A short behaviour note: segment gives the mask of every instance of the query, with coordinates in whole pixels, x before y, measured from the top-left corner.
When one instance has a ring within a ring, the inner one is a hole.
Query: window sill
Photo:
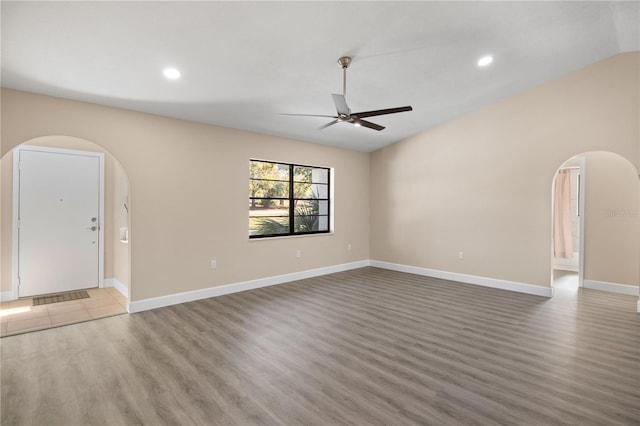
[[[333,236],[335,232],[331,231],[332,232],[324,233],[306,234],[296,235],[292,235],[278,236],[259,238],[248,238],[249,242],[264,241],[269,241],[287,239],[295,238],[314,237]]]

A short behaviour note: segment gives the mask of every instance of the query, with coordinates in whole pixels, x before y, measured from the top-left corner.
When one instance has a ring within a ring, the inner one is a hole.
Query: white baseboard
[[[122,295],[128,299],[129,297],[129,288],[125,285],[115,278],[106,278],[108,279],[104,279],[104,287],[112,287],[117,289]]]
[[[594,289],[596,290],[605,291],[623,294],[635,296],[640,296],[640,286],[635,286],[616,283],[607,282],[592,280],[588,280],[584,279],[584,288]]]
[[[484,277],[437,270],[425,268],[385,262],[372,260],[370,266],[402,272],[461,282],[465,283],[529,294],[540,296],[549,297],[553,297],[553,289],[549,287],[545,287],[523,283],[516,282]]]
[[[1,302],[5,302],[15,300],[13,290],[9,290],[9,291],[0,292],[0,300]]]
[[[287,274],[242,282],[224,285],[202,289],[153,298],[130,302],[128,308],[129,313],[134,313],[187,302],[219,296],[289,282],[334,273],[365,267],[369,265],[369,260],[360,261]]]
[[[360,261],[270,277],[207,288],[130,302],[128,306],[128,312],[134,313],[182,303],[280,284],[369,266],[460,282],[545,297],[553,297],[553,288],[480,276],[470,275],[438,270],[373,260]],[[639,296],[638,287],[626,285],[588,280],[584,280],[584,287],[601,290]],[[116,288],[128,298],[128,288],[121,283],[114,279],[105,279],[105,286],[111,286]],[[640,314],[640,299],[637,305],[637,310]]]

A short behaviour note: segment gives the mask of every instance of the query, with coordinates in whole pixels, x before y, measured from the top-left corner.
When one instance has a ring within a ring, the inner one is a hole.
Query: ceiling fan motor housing
[[[345,56],[340,58],[339,58],[337,62],[340,67],[344,69],[344,68],[348,68],[351,63],[352,59],[351,57]]]

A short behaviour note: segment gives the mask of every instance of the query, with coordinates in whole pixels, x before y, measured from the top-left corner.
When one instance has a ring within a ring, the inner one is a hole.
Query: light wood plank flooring
[[[640,320],[635,311],[636,297],[580,289],[563,292],[549,299],[372,268],[366,268],[144,312],[3,338],[1,345],[1,425],[18,425],[392,425],[427,424],[438,425],[638,425],[640,421]]]

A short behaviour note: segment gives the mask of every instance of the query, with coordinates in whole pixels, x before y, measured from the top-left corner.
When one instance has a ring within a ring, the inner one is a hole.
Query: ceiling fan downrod
[[[337,62],[339,66],[343,69],[343,96],[346,100],[346,71],[350,64],[351,64],[352,58],[347,56],[346,56],[339,58]]]

